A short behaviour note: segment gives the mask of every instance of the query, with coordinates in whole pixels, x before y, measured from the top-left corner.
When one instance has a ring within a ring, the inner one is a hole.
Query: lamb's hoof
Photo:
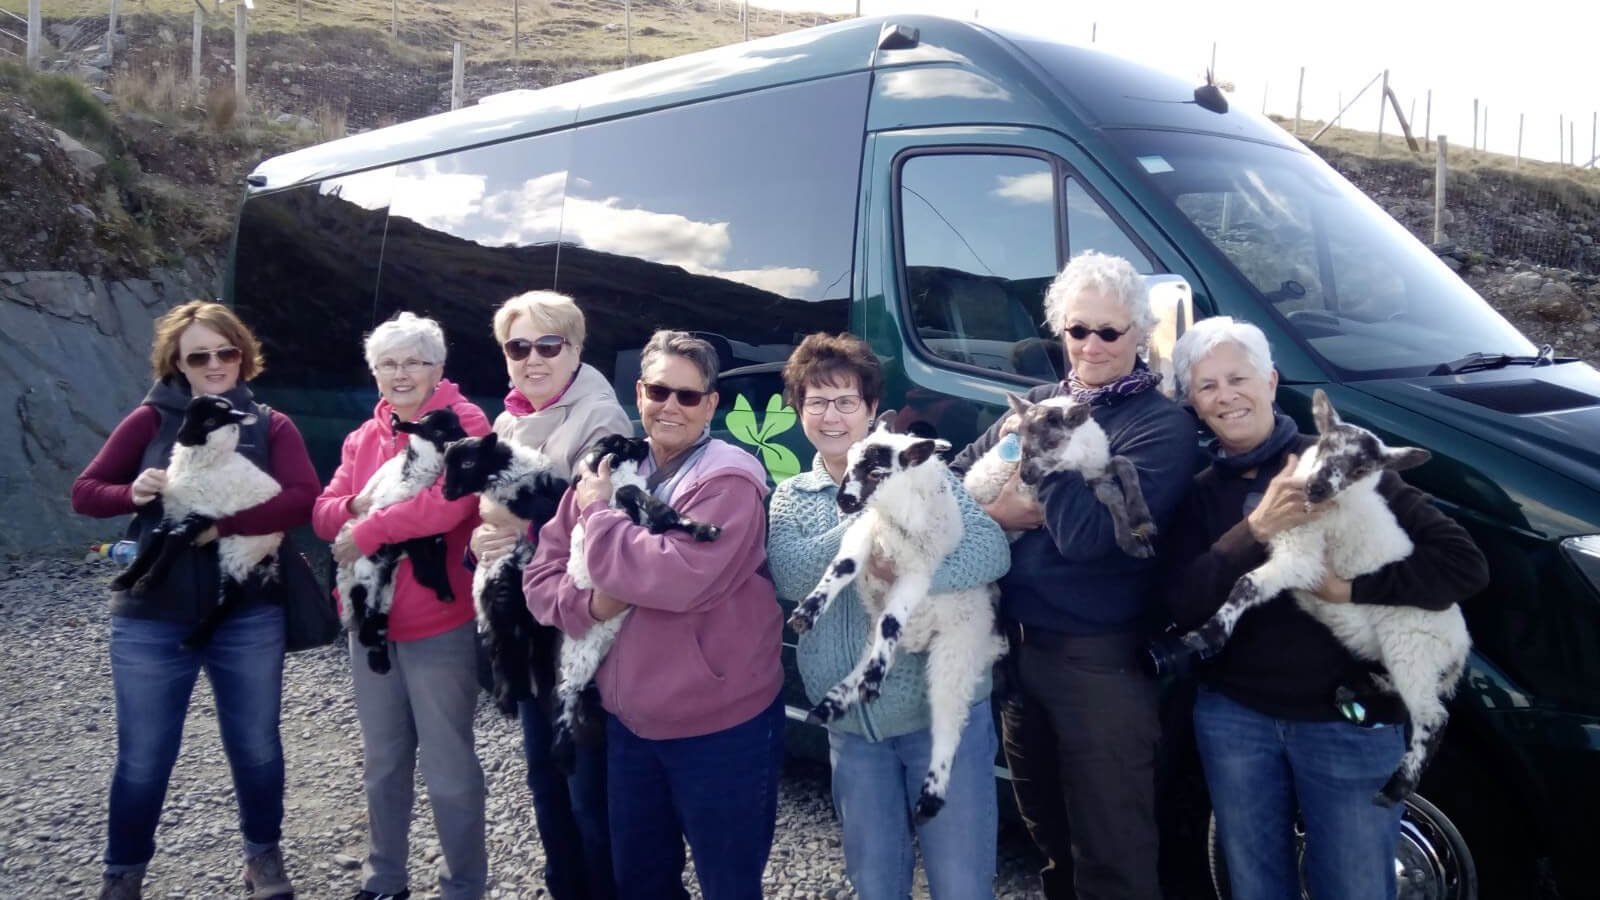
[[[812,618],[797,611],[787,621],[788,627],[797,635],[805,633],[810,629],[812,622]]]
[[[387,675],[391,668],[391,661],[387,652],[373,649],[368,651],[367,659],[370,670],[376,674],[381,675]]]
[[[927,822],[941,811],[946,802],[944,798],[930,793],[925,789],[919,797],[914,809],[916,820],[919,824]]]
[[[1155,549],[1149,536],[1136,531],[1129,536],[1128,545],[1125,549],[1128,555],[1137,558],[1149,558],[1155,556]]]
[[[861,703],[869,703],[874,701],[881,695],[881,679],[876,681],[872,680],[864,679],[858,687],[858,696]]]
[[[714,541],[720,537],[722,530],[720,526],[712,525],[706,525],[696,532],[694,536],[697,541],[705,542]]]
[[[825,725],[843,715],[844,710],[837,702],[830,698],[826,698],[811,709],[807,719],[807,723]]]

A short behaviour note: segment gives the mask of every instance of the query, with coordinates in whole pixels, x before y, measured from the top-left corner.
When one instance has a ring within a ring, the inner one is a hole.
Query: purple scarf
[[[1069,372],[1066,387],[1072,399],[1079,402],[1087,402],[1093,407],[1113,405],[1125,399],[1156,387],[1162,381],[1162,375],[1151,370],[1143,360],[1137,360],[1132,372],[1104,385],[1090,387],[1082,383],[1075,372]]]

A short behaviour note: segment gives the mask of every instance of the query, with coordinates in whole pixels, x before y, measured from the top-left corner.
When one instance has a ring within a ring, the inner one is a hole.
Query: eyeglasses
[[[531,341],[523,338],[517,338],[506,341],[503,345],[503,352],[509,360],[519,362],[527,359],[531,352],[537,352],[540,357],[548,359],[555,358],[569,342],[566,338],[555,334],[548,334]]]
[[[214,355],[221,364],[229,365],[241,362],[243,354],[241,349],[233,347],[225,347],[212,350],[190,352],[183,357],[187,366],[192,369],[198,369],[207,366]]]
[[[686,389],[677,389],[658,384],[639,382],[648,400],[664,404],[671,396],[676,395],[680,405],[684,407],[696,407],[709,392],[705,391]]]
[[[392,377],[399,372],[403,371],[407,376],[413,376],[423,370],[435,365],[433,362],[413,359],[409,359],[402,362],[397,362],[393,360],[383,360],[373,367],[374,372],[385,377]]]
[[[843,395],[835,398],[807,397],[803,403],[803,409],[806,414],[816,416],[824,415],[831,404],[841,415],[850,415],[860,410],[864,402],[859,395]]]
[[[1116,341],[1131,330],[1132,326],[1119,330],[1107,326],[1096,329],[1092,329],[1082,324],[1075,324],[1066,329],[1066,334],[1075,340],[1084,341],[1092,334],[1097,336],[1106,343],[1111,343]]]

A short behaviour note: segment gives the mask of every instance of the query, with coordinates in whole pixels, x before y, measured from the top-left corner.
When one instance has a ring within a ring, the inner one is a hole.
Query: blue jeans
[[[222,745],[231,768],[247,856],[275,847],[281,836],[285,774],[279,727],[284,649],[284,620],[281,606],[254,606],[227,618],[204,647],[190,652],[179,645],[193,628],[185,624],[112,616],[110,648],[117,716],[118,750],[110,791],[108,838],[104,860],[109,874],[142,870],[155,853],[155,834],[173,765],[178,755],[192,690],[203,666],[212,685]]]
[[[685,838],[694,857],[697,877],[705,900],[761,900],[762,878],[774,836],[785,718],[781,700],[776,698],[768,708],[744,723],[703,736],[653,741],[634,735],[613,716],[607,716],[608,800],[617,895],[625,900],[664,900],[689,897],[682,885]]]
[[[540,839],[545,851],[545,885],[554,900],[610,900],[614,895],[609,829],[606,804],[606,751],[604,743],[578,744],[575,770],[572,776],[565,776],[550,757],[553,732],[552,722],[536,702],[526,701],[519,704],[529,784]]]
[[[1311,722],[1277,720],[1249,709],[1213,691],[1201,689],[1194,712],[1196,738],[1212,801],[1234,900],[1284,900],[1301,896],[1294,832],[1297,811],[1305,827],[1305,880],[1312,896],[1324,900],[1396,897],[1395,849],[1399,840],[1402,805],[1387,810],[1372,803],[1405,752],[1403,729],[1395,726],[1361,727],[1343,721]]]
[[[914,826],[912,812],[928,769],[932,737],[928,729],[875,742],[854,734],[829,730],[833,802],[841,823],[847,874],[861,900],[905,900],[911,896],[916,855],[912,835],[920,846],[933,900],[980,900],[993,897],[996,866],[998,817],[994,762],[998,745],[988,698],[972,706],[952,766],[945,808],[929,822]]]

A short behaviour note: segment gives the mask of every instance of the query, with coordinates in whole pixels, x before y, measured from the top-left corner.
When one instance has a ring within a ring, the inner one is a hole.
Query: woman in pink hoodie
[[[609,465],[581,473],[554,518],[543,528],[523,585],[534,617],[574,637],[632,608],[596,677],[606,715],[608,807],[617,896],[650,900],[688,897],[681,884],[686,838],[705,900],[757,899],[775,825],[784,722],[781,700],[781,615],[765,557],[765,469],[749,453],[709,436],[708,427],[717,407],[717,354],[710,345],[681,331],[659,331],[643,349],[636,398],[652,455],[640,468],[650,490],[688,517],[722,526],[720,539],[701,543],[678,531],[655,536],[609,505]],[[567,573],[572,531],[580,521],[585,527],[583,547],[593,589],[578,589]]]
[[[350,636],[354,687],[363,740],[370,846],[356,900],[408,897],[406,862],[418,749],[444,859],[439,885],[444,900],[479,900],[487,882],[484,777],[474,750],[473,721],[478,690],[470,572],[458,565],[447,566],[454,600],[446,602],[414,579],[410,561],[402,559],[394,574],[394,596],[389,622],[391,670],[383,676],[372,672],[354,635]],[[313,526],[319,536],[332,542],[335,561],[350,562],[385,545],[443,533],[448,560],[459,560],[478,520],[475,496],[446,502],[438,483],[410,499],[374,511],[358,494],[384,461],[406,451],[407,436],[391,429],[391,413],[409,422],[432,410],[449,407],[471,436],[489,432],[487,416],[442,375],[446,349],[442,329],[435,321],[403,312],[376,328],[366,339],[365,354],[381,395],[373,416],[345,439],[339,468],[314,505]]]

